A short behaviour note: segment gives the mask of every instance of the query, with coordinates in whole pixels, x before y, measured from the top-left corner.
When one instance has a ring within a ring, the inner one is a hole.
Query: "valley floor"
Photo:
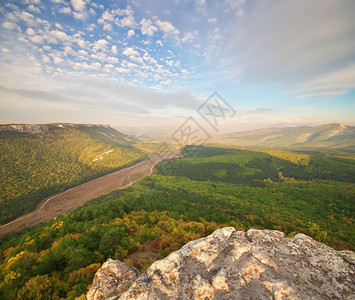
[[[47,198],[41,201],[38,205],[35,210],[20,217],[4,225],[0,226],[0,236],[13,232],[17,232],[21,230],[52,219],[69,211],[81,206],[90,200],[110,193],[133,183],[152,173],[152,169],[156,164],[164,159],[181,157],[180,149],[175,151],[169,152],[163,154],[159,152],[153,152],[149,153],[150,160],[144,161],[132,166],[112,173],[90,181]]]

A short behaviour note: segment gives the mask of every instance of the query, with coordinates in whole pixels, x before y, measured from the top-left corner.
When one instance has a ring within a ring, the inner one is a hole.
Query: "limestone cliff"
[[[42,133],[47,130],[51,127],[61,127],[59,128],[68,127],[72,127],[76,128],[83,127],[89,127],[110,128],[110,125],[96,124],[83,124],[63,123],[58,123],[54,124],[0,124],[0,132],[3,131],[14,131],[24,133],[31,133],[35,134],[38,133]]]
[[[113,292],[111,288],[119,282],[131,281],[130,272],[126,274],[121,270],[115,275],[110,277],[114,282],[110,282],[107,278],[103,281],[96,275],[94,282],[87,296],[88,299],[117,299],[121,300],[136,299],[273,299],[355,299],[355,256],[353,252],[347,251],[337,251],[302,234],[298,234],[292,238],[286,238],[282,232],[266,230],[250,230],[246,232],[237,231],[230,226],[216,231],[207,237],[188,243],[179,250],[172,253],[167,257],[154,263],[123,293],[122,285]],[[100,297],[92,297],[100,286]],[[98,273],[102,272],[101,268]]]

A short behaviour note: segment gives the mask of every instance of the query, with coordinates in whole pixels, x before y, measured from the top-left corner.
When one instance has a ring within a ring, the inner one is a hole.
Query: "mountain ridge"
[[[233,133],[216,136],[211,139],[211,143],[228,145],[252,147],[281,148],[291,148],[308,149],[312,148],[329,149],[337,149],[355,151],[355,127],[338,123],[333,123],[317,126],[285,127],[271,128],[267,128]]]

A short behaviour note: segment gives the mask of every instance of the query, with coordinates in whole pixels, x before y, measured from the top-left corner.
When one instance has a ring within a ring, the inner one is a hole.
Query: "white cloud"
[[[116,64],[120,61],[115,57],[107,57],[106,62],[113,64]]]
[[[36,7],[33,5],[29,5],[28,8],[29,11],[36,13],[39,13],[37,14],[41,13],[41,10],[37,7]]]
[[[2,25],[2,27],[3,27],[10,30],[17,29],[19,28],[17,24],[14,23],[9,21],[5,21]]]
[[[196,6],[200,8],[205,6],[206,2],[206,0],[195,0]]]
[[[59,29],[59,30],[63,30],[63,28],[61,24],[57,23],[55,23],[55,27]]]
[[[113,45],[111,48],[112,53],[116,55],[118,54],[118,50],[116,45]]]
[[[302,98],[310,97],[325,96],[338,95],[346,93],[350,91],[355,88],[355,64],[349,66],[316,77],[297,85],[291,87],[292,92],[300,94]]]
[[[174,66],[174,61],[172,60],[167,60],[165,63],[169,66],[171,67]]]
[[[89,10],[88,10],[90,15],[95,16],[96,16],[96,11],[91,7],[90,6]]]
[[[44,55],[41,56],[43,62],[48,63],[50,63],[50,58],[48,56]]]
[[[139,56],[139,52],[135,50],[131,47],[129,47],[125,49],[122,53],[124,55],[129,57],[130,56]]]
[[[90,31],[92,31],[98,26],[95,24],[91,24],[86,28]]]
[[[108,48],[109,42],[107,40],[103,39],[98,39],[100,40],[95,41],[93,45],[93,49],[96,51],[99,51],[100,50],[104,52],[107,51],[107,46]]]
[[[19,15],[20,19],[24,21],[27,25],[32,26],[36,26],[37,24],[33,15],[25,11],[22,11]]]
[[[210,23],[217,23],[217,19],[215,18],[209,18],[207,21]]]
[[[299,92],[303,83],[308,83],[321,78],[325,78],[330,74],[353,63],[355,58],[355,20],[352,13],[355,9],[355,2],[351,1],[347,2],[327,0],[297,1],[297,6],[292,2],[279,0],[268,2],[259,2],[246,17],[250,20],[241,27],[238,21],[228,30],[235,33],[224,40],[225,44],[219,48],[224,50],[225,64],[230,66],[232,76],[239,76],[232,71],[240,72],[242,82],[263,83],[282,83],[290,90],[295,87],[295,92]],[[331,89],[337,92],[342,89]],[[352,78],[347,71],[348,77]]]
[[[4,53],[10,53],[11,51],[7,48],[1,48],[1,51]]]
[[[64,52],[63,52],[65,56],[66,56],[70,55],[75,56],[76,54],[72,48],[73,47],[67,46],[65,47],[64,48]]]
[[[102,65],[100,63],[96,62],[92,63],[89,67],[91,69],[97,70],[97,71],[101,69],[102,67]]]
[[[5,14],[6,19],[7,19],[13,22],[17,22],[19,18],[18,17],[18,16],[13,13],[9,12]]]
[[[31,28],[27,28],[26,33],[27,34],[31,36],[37,35],[36,34],[36,32]]]
[[[144,63],[143,59],[142,57],[131,56],[129,57],[133,62],[143,65]]]
[[[60,52],[59,54],[59,51],[54,51],[48,54],[52,59],[55,64],[61,65],[64,61],[63,57],[62,59]]]
[[[127,47],[122,53],[124,55],[130,58],[130,60],[136,63],[140,64],[144,64],[143,58],[140,55],[140,53],[131,47]]]
[[[76,19],[80,20],[84,20],[86,18],[86,14],[81,12],[73,12],[73,17]]]
[[[79,51],[77,52],[79,56],[84,57],[84,58],[88,56],[88,52],[82,49],[79,49],[81,50],[77,50]]]
[[[158,45],[162,47],[163,45],[163,44],[161,40],[157,40],[156,43]]]
[[[112,25],[109,23],[105,23],[103,26],[103,30],[112,31]]]
[[[19,11],[19,7],[18,6],[11,3],[7,3],[5,6],[14,10],[15,11]]]
[[[111,22],[113,22],[115,18],[113,14],[112,14],[107,10],[103,13],[101,18],[106,21]]]
[[[135,35],[135,31],[131,29],[127,32],[127,38],[129,38]]]
[[[44,40],[42,36],[36,35],[34,36],[30,36],[29,39],[30,40],[34,43],[39,44],[43,44],[44,42]]]
[[[157,61],[146,52],[145,52],[143,56],[143,59],[149,63],[152,64],[157,64]]]
[[[114,16],[110,11],[106,10],[102,15],[101,19],[105,21],[112,22],[114,21]],[[99,21],[100,23],[100,20]]]
[[[197,39],[198,35],[198,31],[193,31],[195,32],[186,32],[183,38],[182,37],[182,42],[190,43],[191,42]]]
[[[114,13],[118,16],[130,16],[134,14],[132,7],[128,5],[125,9],[121,9],[119,8],[114,11]]]
[[[71,12],[72,12],[70,7],[64,7],[62,9],[61,7],[58,11],[61,13],[66,14],[71,14]]]
[[[85,11],[86,4],[85,1],[81,0],[70,0],[70,2],[75,11],[81,12]]]
[[[225,0],[224,3],[226,7],[225,12],[227,13],[231,11],[234,12],[237,17],[240,17],[244,15],[243,5],[245,4],[245,0]]]
[[[80,47],[85,49],[87,47],[87,43],[84,39],[80,38],[78,38],[77,37],[76,42],[79,46]]]
[[[112,30],[112,26],[111,22],[115,21],[114,20],[114,15],[108,10],[106,10],[102,15],[100,19],[98,19],[98,23],[103,25],[103,29],[106,30],[110,31]]]
[[[133,16],[127,16],[122,19],[117,21],[116,24],[122,27],[124,27],[135,28],[137,25],[135,20]]]
[[[177,35],[179,34],[179,30],[174,27],[170,22],[166,21],[162,21],[158,19],[158,20],[155,21],[155,23],[159,28],[159,29],[167,35]]]
[[[153,77],[155,81],[160,81],[162,79],[160,75],[156,74],[153,76]]]
[[[57,40],[59,40],[63,42],[66,41],[70,40],[69,36],[64,32],[59,30],[54,30],[49,32],[50,36]]]
[[[168,80],[162,81],[159,83],[162,85],[168,85],[172,84],[172,82],[169,78]]]
[[[143,18],[140,23],[141,25],[141,30],[142,34],[149,36],[153,36],[158,30],[158,28],[154,26],[151,20],[147,19]]]

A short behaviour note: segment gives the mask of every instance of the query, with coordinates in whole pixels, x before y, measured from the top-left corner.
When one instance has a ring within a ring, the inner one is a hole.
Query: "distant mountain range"
[[[322,149],[331,149],[355,152],[355,128],[347,125],[335,123],[336,124],[330,124],[312,127],[308,126],[297,127],[275,128],[262,129],[216,136],[210,141],[216,144],[221,144],[237,146],[272,148],[278,148],[309,149],[313,148]]]

